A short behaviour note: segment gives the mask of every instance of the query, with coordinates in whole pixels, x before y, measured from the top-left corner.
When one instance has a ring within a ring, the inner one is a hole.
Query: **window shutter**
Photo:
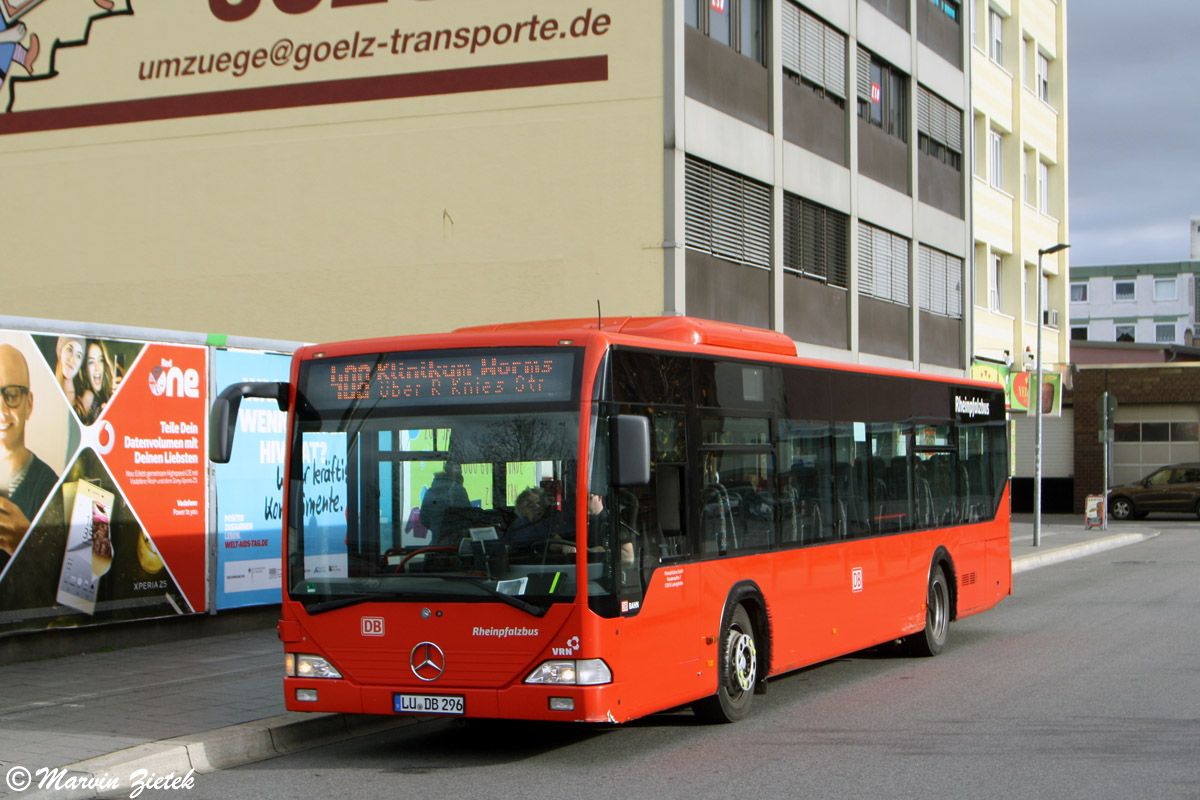
[[[784,197],[783,234],[783,247],[782,262],[784,267],[799,271],[801,267],[803,240],[801,214],[801,202],[798,197],[785,193]]]
[[[742,230],[742,191],[741,182],[735,175],[720,169],[713,169],[713,212],[712,253],[717,256],[736,261],[743,261]]]
[[[824,26],[825,68],[825,87],[827,92],[839,98],[846,98],[846,37],[832,27]]]
[[[908,250],[907,241],[903,238],[885,232],[884,235],[890,239],[891,251],[890,263],[892,292],[891,299],[895,302],[905,305],[909,305],[909,291]]]
[[[800,21],[801,11],[797,6],[790,2],[784,2],[782,9],[781,31],[783,67],[797,74],[801,74],[800,37],[801,25]]]
[[[766,185],[688,156],[685,163],[685,246],[733,261],[767,268],[771,267],[771,191]]]
[[[948,295],[947,315],[953,318],[961,319],[963,315],[963,295],[962,280],[964,260],[959,258],[947,255],[948,281],[947,279]]]
[[[771,192],[767,186],[743,177],[743,195],[744,199],[742,224],[744,232],[744,262],[769,269],[771,265]]]
[[[947,113],[946,114],[947,139],[944,143],[951,149],[961,154],[963,150],[962,111],[949,104],[946,104]]]
[[[800,34],[801,75],[822,87],[826,87],[826,79],[824,65],[824,42],[823,23],[811,14],[801,10],[800,27]]]
[[[866,223],[859,222],[859,250],[858,254],[859,270],[859,293],[878,297],[875,287],[876,281],[874,228]]]
[[[827,211],[825,225],[825,239],[827,243],[826,251],[827,255],[826,273],[829,284],[845,288],[848,284],[848,253],[849,219],[847,215],[834,211]]]
[[[871,56],[869,52],[860,46],[857,52],[857,88],[858,96],[865,101],[870,102],[871,98]]]
[[[931,97],[929,92],[922,86],[918,86],[917,104],[918,108],[918,131],[934,138],[932,129],[931,116]]]
[[[931,311],[935,310],[933,299],[934,270],[933,263],[933,251],[924,245],[920,245],[918,253],[918,287],[920,295],[920,307],[924,310]]]
[[[919,289],[921,293],[921,307],[930,312],[953,318],[962,318],[962,280],[963,260],[944,252],[921,244],[919,251]]]
[[[711,166],[690,157],[685,162],[685,245],[690,248],[712,253],[713,241],[712,222],[713,218],[712,199],[712,183]]]
[[[921,132],[956,152],[962,153],[962,128],[961,111],[922,86],[918,86],[918,127]]]
[[[816,204],[805,202],[803,210],[803,224],[806,246],[804,254],[804,269],[806,273],[824,278],[827,276],[823,225],[824,209]]]
[[[844,288],[848,285],[847,251],[849,230],[849,217],[842,213],[791,194],[785,193],[784,265],[811,277],[824,279],[828,285]]]

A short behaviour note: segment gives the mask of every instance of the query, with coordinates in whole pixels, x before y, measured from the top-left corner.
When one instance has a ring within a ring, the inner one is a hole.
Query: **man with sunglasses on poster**
[[[33,410],[33,396],[30,390],[28,364],[23,354],[12,345],[0,345],[0,571],[5,567],[30,527],[30,522],[57,481],[56,472],[25,446],[25,425]]]

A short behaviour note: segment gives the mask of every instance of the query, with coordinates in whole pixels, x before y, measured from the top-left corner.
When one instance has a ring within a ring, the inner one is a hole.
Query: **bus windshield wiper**
[[[510,595],[488,586],[473,576],[438,573],[428,573],[427,577],[437,577],[449,581],[461,581],[477,587],[487,592],[497,599],[513,607],[537,617],[543,617],[549,609],[526,602],[515,595]]]
[[[320,602],[305,606],[306,612],[311,615],[319,614],[375,600],[392,600],[399,599],[405,596],[407,592],[387,592],[385,593],[372,593],[338,598]]]
[[[426,573],[421,577],[433,577],[448,581],[462,581],[483,590],[502,602],[536,617],[542,617],[547,613],[547,609],[525,601],[516,596],[503,593],[488,586],[472,576],[434,573]],[[400,599],[410,595],[409,591],[394,591],[390,592],[362,594],[337,598],[304,606],[308,614],[315,615],[375,600],[387,601]]]

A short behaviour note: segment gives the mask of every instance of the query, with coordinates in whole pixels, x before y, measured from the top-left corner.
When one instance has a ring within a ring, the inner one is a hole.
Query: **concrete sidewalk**
[[[135,770],[180,778],[193,769],[200,773],[251,763],[280,754],[418,722],[416,718],[294,713],[285,712],[282,697],[282,648],[272,627],[260,630],[138,646],[0,666],[0,776],[0,796],[70,799],[125,795]],[[1086,530],[1080,517],[1043,516],[1040,547],[1032,547],[1032,515],[1014,515],[1011,532],[1014,573],[1146,540],[1154,534],[1146,525],[1121,525],[1110,531]],[[55,788],[37,788],[49,770],[61,768]]]

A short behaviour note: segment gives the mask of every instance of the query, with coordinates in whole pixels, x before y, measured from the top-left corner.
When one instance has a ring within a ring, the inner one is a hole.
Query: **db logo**
[[[853,568],[851,574],[852,588],[852,592],[861,592],[863,589],[863,573],[862,568]]]
[[[363,617],[361,620],[361,633],[365,636],[384,636],[384,619],[379,617]]]

